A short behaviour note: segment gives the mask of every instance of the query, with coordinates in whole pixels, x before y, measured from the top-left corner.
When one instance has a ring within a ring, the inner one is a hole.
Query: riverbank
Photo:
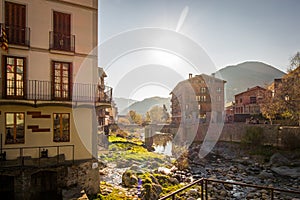
[[[142,144],[136,141],[132,142],[132,136],[127,142],[128,137],[120,137],[112,136],[107,151],[100,152],[99,162],[102,164],[100,171],[101,187],[101,194],[98,199],[155,199],[186,185],[194,180],[204,177],[228,181],[234,181],[246,183],[300,191],[300,151],[291,152],[278,150],[270,147],[254,148],[244,147],[237,143],[230,143],[226,142],[218,143],[206,157],[202,159],[198,156],[201,144],[192,144],[175,162],[175,158],[147,151]],[[231,187],[225,187],[220,184],[209,185],[210,196],[218,199],[268,199],[268,191],[259,190],[255,190],[251,188]],[[193,198],[198,199],[200,188],[197,186],[182,193],[182,199]],[[292,199],[297,197],[286,194],[277,194],[277,199]],[[126,184],[124,174],[126,174],[130,181]],[[147,189],[149,194],[155,192],[156,196],[147,196]]]

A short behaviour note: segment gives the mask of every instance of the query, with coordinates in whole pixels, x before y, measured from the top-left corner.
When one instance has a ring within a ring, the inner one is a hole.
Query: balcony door
[[[21,4],[14,3],[5,1],[5,25],[9,44],[25,45],[26,43],[25,39],[26,29],[26,6]]]
[[[5,56],[4,59],[5,64],[4,75],[4,81],[5,89],[4,93],[7,98],[23,98],[25,94],[25,73],[26,62],[25,58],[19,57]]]
[[[71,80],[71,63],[63,62],[59,62],[53,61],[53,86],[53,96],[55,100],[70,100]]]
[[[53,26],[54,48],[59,50],[63,50],[70,51],[71,49],[71,15],[69,14],[53,11]]]

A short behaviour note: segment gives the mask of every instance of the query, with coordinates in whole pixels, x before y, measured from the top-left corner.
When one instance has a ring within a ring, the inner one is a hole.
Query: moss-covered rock
[[[137,186],[138,180],[138,179],[135,173],[132,172],[134,171],[128,170],[127,170],[123,173],[122,178],[122,184],[126,187],[132,188],[133,187]]]

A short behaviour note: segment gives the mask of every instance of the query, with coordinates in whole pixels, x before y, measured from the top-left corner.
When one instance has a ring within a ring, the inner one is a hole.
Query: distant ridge
[[[225,94],[226,102],[234,101],[234,95],[246,90],[247,89],[258,85],[259,86],[264,87],[269,84],[273,82],[275,78],[280,78],[287,73],[281,71],[270,65],[261,62],[251,61],[247,61],[249,62],[244,62],[237,65],[232,65],[221,69],[214,73],[215,77],[228,81],[225,85]]]
[[[122,114],[122,111],[134,103],[137,102],[136,100],[123,98],[115,97],[114,98],[114,102],[115,102],[118,109],[119,114]]]
[[[125,115],[126,114],[131,110],[133,110],[140,114],[145,115],[152,107],[157,106],[155,105],[162,107],[164,104],[166,107],[168,112],[170,112],[170,98],[156,97],[150,97],[152,98],[147,98],[141,101],[136,101],[127,107],[119,111],[121,115]]]

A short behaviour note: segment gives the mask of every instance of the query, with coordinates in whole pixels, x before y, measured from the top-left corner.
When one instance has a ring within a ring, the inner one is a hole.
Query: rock
[[[129,168],[129,169],[133,171],[140,171],[141,169],[138,165],[134,164]]]
[[[261,173],[257,176],[261,179],[273,179],[274,178],[273,174],[266,171],[264,171],[260,172]]]
[[[280,166],[289,165],[290,163],[289,159],[286,158],[286,157],[279,153],[276,153],[272,155],[269,162],[269,165],[274,166]]]
[[[154,183],[150,184],[152,183],[147,183],[143,185],[144,189],[142,192],[142,200],[151,200],[158,199],[161,192],[162,192],[162,187],[158,184]]]
[[[190,189],[187,193],[188,197],[189,196],[197,197],[198,195],[198,190],[196,189]]]
[[[138,179],[134,173],[130,170],[127,170],[123,173],[122,178],[122,184],[126,187],[131,187],[129,188],[136,186],[138,182]]]
[[[187,200],[197,200],[193,197],[188,197]]]
[[[295,168],[291,168],[286,166],[281,166],[279,167],[272,167],[271,170],[276,173],[282,176],[288,176],[294,178],[298,178],[300,175],[300,167]]]
[[[158,173],[160,173],[166,175],[170,175],[171,173],[171,169],[169,169],[165,167],[158,167]]]

